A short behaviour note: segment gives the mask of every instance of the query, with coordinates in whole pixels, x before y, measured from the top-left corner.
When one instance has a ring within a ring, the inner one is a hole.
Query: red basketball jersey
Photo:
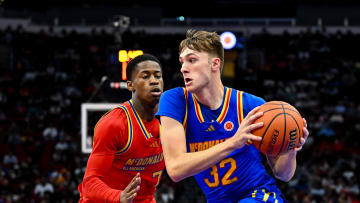
[[[92,201],[83,201],[88,199],[83,187],[91,187],[84,183],[87,178],[98,176],[109,188],[109,190],[124,190],[134,176],[139,172],[141,177],[140,190],[133,202],[155,202],[154,198],[154,194],[156,187],[160,180],[161,175],[164,168],[164,160],[159,136],[160,130],[160,122],[156,119],[149,122],[143,122],[132,104],[131,100],[105,114],[98,122],[95,128],[94,143],[93,150],[90,156],[84,178],[84,182],[79,185],[80,196],[80,201],[87,202],[94,202]],[[99,196],[104,195],[104,191],[99,192]],[[93,197],[93,193],[88,193]],[[89,189],[93,192],[94,189]]]

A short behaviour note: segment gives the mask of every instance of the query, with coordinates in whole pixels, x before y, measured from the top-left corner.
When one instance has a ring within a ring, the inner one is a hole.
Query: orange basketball
[[[260,122],[264,123],[263,127],[257,129],[251,132],[255,135],[262,137],[262,141],[254,141],[253,143],[257,149],[266,155],[272,156],[276,156],[284,154],[298,146],[300,139],[303,135],[303,129],[302,131],[304,125],[301,114],[297,110],[296,108],[285,102],[281,101],[271,101],[265,103],[261,105],[259,111],[264,112],[263,116],[256,120],[254,123]]]

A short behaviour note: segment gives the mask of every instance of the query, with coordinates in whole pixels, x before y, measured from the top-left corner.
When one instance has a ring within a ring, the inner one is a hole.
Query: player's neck
[[[147,103],[137,98],[132,98],[133,104],[134,107],[137,113],[138,113],[142,120],[147,122],[151,121],[155,118],[155,114],[157,110],[158,106],[159,105],[154,106]]]
[[[194,94],[198,101],[202,104],[207,106],[211,109],[213,110],[218,109],[221,105],[223,101],[224,95],[224,87],[221,81],[219,82],[215,82],[211,83]]]

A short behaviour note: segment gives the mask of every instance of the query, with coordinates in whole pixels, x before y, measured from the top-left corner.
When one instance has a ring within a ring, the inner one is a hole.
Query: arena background
[[[0,202],[77,202],[79,197],[77,185],[81,182],[89,154],[81,152],[81,103],[118,103],[129,99],[130,95],[121,85],[121,64],[118,59],[119,50],[140,50],[159,56],[163,65],[166,90],[183,84],[178,57],[178,44],[185,36],[186,29],[193,28],[215,31],[220,34],[227,30],[233,32],[237,40],[236,47],[225,52],[226,62],[223,80],[225,85],[249,92],[269,100],[282,100],[293,104],[307,120],[310,136],[303,150],[298,155],[298,166],[294,177],[289,183],[277,182],[289,202],[359,202],[359,161],[360,105],[359,101],[360,51],[360,4],[356,1],[314,1],[248,0],[170,1],[166,2],[154,1],[44,1],[0,0],[0,198]],[[158,202],[206,202],[203,194],[192,178],[176,183],[172,182],[165,173],[158,188],[157,197]],[[101,112],[94,112],[87,121],[91,127]]]

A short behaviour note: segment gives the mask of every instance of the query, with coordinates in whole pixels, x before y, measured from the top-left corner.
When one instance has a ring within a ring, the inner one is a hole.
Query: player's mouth
[[[158,97],[162,94],[162,90],[160,88],[156,87],[152,89],[151,90],[150,92],[152,96]]]
[[[192,81],[192,79],[188,78],[184,78],[185,86],[187,86],[191,85]]]

